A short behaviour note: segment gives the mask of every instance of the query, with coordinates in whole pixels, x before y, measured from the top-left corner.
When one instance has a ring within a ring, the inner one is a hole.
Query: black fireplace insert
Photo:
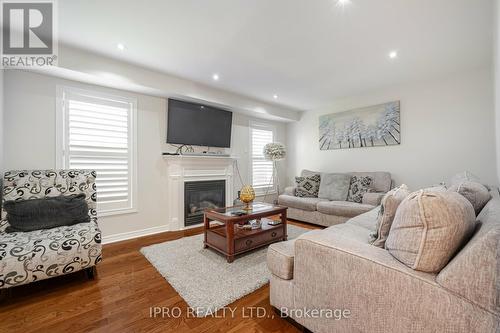
[[[185,226],[190,226],[203,223],[203,213],[205,209],[211,209],[224,207],[226,202],[225,193],[225,180],[215,180],[213,181],[203,181],[185,182],[184,195],[184,222]]]

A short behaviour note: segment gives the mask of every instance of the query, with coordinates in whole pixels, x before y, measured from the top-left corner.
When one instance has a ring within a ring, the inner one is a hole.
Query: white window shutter
[[[117,96],[105,96],[101,94],[67,88],[64,92],[63,102],[64,144],[64,167],[71,169],[88,169],[97,171],[96,186],[97,190],[98,214],[107,215],[114,213],[121,213],[135,208],[135,150],[134,146],[135,124],[135,101]]]
[[[263,149],[265,145],[274,141],[274,132],[272,128],[264,125],[257,125],[255,124],[250,126],[251,136],[251,159],[252,181],[252,185],[257,192],[258,193],[263,193],[268,189],[274,187],[273,180],[273,162],[265,159],[263,153]]]

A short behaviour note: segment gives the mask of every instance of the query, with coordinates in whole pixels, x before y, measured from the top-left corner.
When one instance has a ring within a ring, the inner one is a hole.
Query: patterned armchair
[[[24,170],[6,172],[4,176],[2,207],[5,201],[14,200],[22,200],[81,193],[85,194],[89,210],[90,222],[42,230],[26,232],[5,233],[8,223],[6,213],[2,208],[0,226],[0,289],[8,288],[85,269],[90,278],[94,277],[95,267],[101,260],[101,233],[97,225],[95,171],[83,170]]]

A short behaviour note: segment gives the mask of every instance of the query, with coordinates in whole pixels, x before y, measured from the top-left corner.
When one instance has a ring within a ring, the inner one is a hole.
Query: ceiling
[[[446,75],[459,71],[490,65],[492,53],[493,0],[354,0],[342,7],[337,5],[337,0],[180,0],[72,0],[59,2],[59,34],[60,42],[159,71],[189,79],[265,101],[303,110],[311,109],[327,105],[337,98],[358,94],[385,86]],[[398,59],[389,59],[389,53],[397,49]],[[211,78],[217,72],[221,78],[216,82]],[[126,46],[123,52],[117,48],[119,42]]]

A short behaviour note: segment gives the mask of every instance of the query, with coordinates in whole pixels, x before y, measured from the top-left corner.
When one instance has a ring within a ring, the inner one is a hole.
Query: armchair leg
[[[0,303],[4,301],[5,301],[11,297],[12,293],[12,288],[7,288],[3,289],[0,289]]]
[[[91,266],[93,267],[86,268],[85,271],[89,280],[94,280],[97,276],[97,271],[96,266]]]

